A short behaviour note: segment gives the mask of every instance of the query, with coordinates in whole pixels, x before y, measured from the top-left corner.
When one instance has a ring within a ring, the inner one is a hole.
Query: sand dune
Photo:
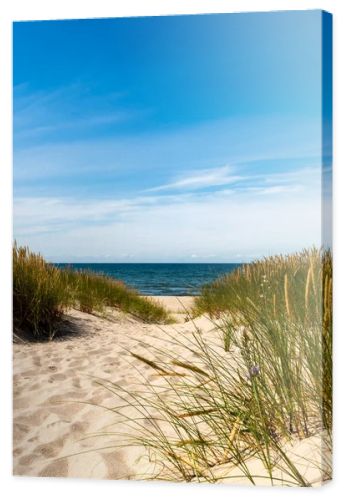
[[[72,309],[65,317],[66,329],[73,333],[66,338],[46,343],[14,343],[14,401],[13,471],[15,475],[112,479],[141,479],[152,477],[155,472],[155,464],[150,462],[143,447],[128,447],[120,435],[128,430],[108,408],[119,407],[122,403],[120,396],[112,393],[102,385],[108,381],[116,383],[130,391],[136,391],[144,382],[151,383],[157,376],[150,367],[143,364],[136,366],[128,351],[148,355],[147,347],[171,351],[173,345],[171,339],[176,336],[188,342],[197,326],[206,339],[217,340],[214,325],[206,318],[198,318],[193,321],[189,320],[187,310],[192,304],[192,297],[158,297],[160,301],[174,313],[177,323],[163,326],[144,324],[122,313],[109,311],[106,317],[90,315]],[[320,445],[318,437],[296,443],[290,450],[292,454],[314,456],[320,461]],[[228,476],[223,482],[249,484],[248,479],[240,480],[240,471],[228,468],[227,464],[213,471],[215,477]],[[302,465],[298,465],[309,480],[321,484],[321,475],[316,466],[310,468],[304,459]],[[260,461],[252,460],[248,466],[255,476],[259,475],[258,484],[269,484],[269,480],[263,479],[265,472]],[[175,346],[175,355],[183,354],[184,346]],[[136,415],[127,409],[128,418]],[[221,348],[221,356],[226,353]]]
[[[187,309],[192,303],[192,297],[181,297],[177,300],[173,297],[160,297],[160,301],[173,311],[178,323],[173,325],[158,326],[145,324],[121,313],[111,312],[105,318],[72,310],[65,318],[67,327],[76,333],[69,338],[46,343],[15,343],[14,348],[13,408],[14,414],[14,459],[13,470],[15,475],[80,477],[119,479],[151,474],[151,465],[143,458],[144,449],[112,448],[119,445],[119,440],[110,436],[89,438],[90,434],[102,431],[107,425],[110,431],[116,419],[114,414],[89,403],[111,407],[121,404],[119,398],[98,384],[99,378],[112,381],[130,389],[138,387],[139,375],[129,362],[129,349],[141,354],[146,352],[147,341],[162,348],[170,347],[170,342],[165,337],[165,332],[183,335],[190,335],[194,327],[191,321],[186,321]],[[147,366],[141,366],[141,372],[150,380],[154,372]],[[201,319],[200,324],[207,331],[214,327],[207,319]],[[122,430],[117,425],[117,433]]]

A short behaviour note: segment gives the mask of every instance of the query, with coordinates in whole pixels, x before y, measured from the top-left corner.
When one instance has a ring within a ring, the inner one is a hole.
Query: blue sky
[[[321,11],[293,11],[279,13],[30,22],[14,23],[14,236],[19,244],[25,244],[54,261],[172,262],[235,262],[280,252],[288,252],[321,242],[321,37]]]

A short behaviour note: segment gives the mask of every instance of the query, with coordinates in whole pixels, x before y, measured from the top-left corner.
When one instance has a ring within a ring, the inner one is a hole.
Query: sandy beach
[[[98,378],[113,381],[131,390],[139,383],[139,375],[129,362],[129,349],[141,354],[147,352],[147,341],[157,347],[164,348],[169,346],[165,333],[189,336],[194,328],[193,321],[186,321],[187,311],[193,301],[193,297],[161,297],[157,299],[173,312],[178,323],[162,326],[148,325],[122,313],[111,312],[105,317],[92,315],[73,310],[66,315],[65,320],[68,328],[75,332],[66,338],[46,343],[15,343],[13,365],[14,422],[13,451],[14,459],[13,470],[15,475],[79,477],[114,479],[129,479],[151,472],[151,466],[144,460],[139,462],[144,453],[143,449],[116,448],[119,444],[115,438],[98,436],[92,439],[87,436],[101,431],[116,421],[114,414],[92,404],[114,407],[122,403],[116,396],[97,384]],[[198,325],[207,332],[214,326],[206,319],[199,319]],[[141,372],[150,380],[154,375],[150,367],[141,365]],[[98,451],[92,450],[108,447]]]
[[[121,438],[129,429],[121,424],[113,412],[106,409],[122,406],[121,398],[103,386],[108,381],[115,383],[130,391],[138,390],[144,382],[150,384],[158,377],[150,366],[134,363],[129,351],[148,357],[148,347],[165,351],[172,349],[172,338],[178,336],[187,343],[192,339],[192,334],[198,327],[205,340],[216,341],[215,325],[206,316],[189,321],[188,310],[193,302],[193,297],[161,297],[156,298],[173,313],[177,323],[163,326],[145,324],[123,313],[111,311],[104,317],[72,310],[65,316],[66,328],[71,332],[66,338],[44,343],[14,343],[14,402],[13,471],[15,475],[109,479],[141,479],[152,478],[156,471],[142,446],[128,447]],[[308,480],[317,485],[321,484],[320,462],[322,442],[319,436],[288,445],[287,452],[291,455]],[[226,464],[213,471],[218,476],[225,476],[222,482],[239,484],[243,482],[249,484],[248,480],[239,478],[242,472]],[[269,479],[263,478],[265,472],[260,460],[249,460],[249,468],[257,479],[257,484],[270,485]],[[175,346],[175,354],[182,354],[184,346]],[[220,356],[231,355],[220,348]],[[304,456],[309,456],[314,463],[308,463]],[[130,412],[128,418],[135,415]]]

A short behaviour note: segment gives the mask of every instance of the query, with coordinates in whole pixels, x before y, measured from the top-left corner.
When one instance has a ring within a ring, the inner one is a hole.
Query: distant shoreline
[[[125,263],[121,264],[113,263],[92,263],[86,264],[80,263],[72,263],[68,264],[54,264],[58,269],[69,268],[76,271],[91,272],[108,276],[113,279],[124,282],[127,286],[138,291],[141,295],[152,296],[178,296],[182,297],[189,296],[199,296],[204,285],[212,282],[224,275],[232,272],[240,266],[240,264],[205,264],[195,263],[191,264],[183,263],[166,264],[162,263],[154,264],[147,263],[141,264],[139,263],[135,264]]]
[[[147,295],[146,297],[155,300],[159,302],[167,309],[171,312],[178,314],[181,314],[190,310],[194,303],[195,296],[187,296],[189,295],[181,296],[175,296],[171,295],[163,296],[157,296],[159,295],[151,296]]]

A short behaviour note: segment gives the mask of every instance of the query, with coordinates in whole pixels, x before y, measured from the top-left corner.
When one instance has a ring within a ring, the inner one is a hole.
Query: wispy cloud
[[[73,131],[76,133],[107,125],[116,124],[124,121],[130,119],[130,114],[126,112],[120,111],[118,112],[114,112],[90,116],[87,114],[79,118],[77,117],[57,118],[55,122],[40,125],[39,123],[46,123],[38,121],[38,124],[30,127],[17,128],[16,136],[16,140],[21,139],[26,139],[41,138],[44,136],[55,134],[64,131]]]
[[[54,196],[16,196],[14,206],[15,219],[17,229],[33,227],[39,222],[39,226],[52,224],[52,229],[58,223],[72,224],[87,223],[91,224],[113,220],[120,220],[153,207],[178,206],[187,203],[191,205],[207,202],[217,202],[222,199],[230,199],[237,200],[241,203],[252,202],[266,196],[270,199],[279,195],[288,195],[301,192],[306,193],[320,190],[320,184],[319,169],[298,170],[297,175],[292,172],[283,172],[280,177],[275,173],[271,178],[265,175],[254,178],[230,174],[236,170],[229,167],[223,167],[202,172],[200,176],[188,176],[168,185],[171,188],[160,186],[127,197],[123,196],[97,198],[92,196],[88,197]],[[204,190],[209,187],[216,189]],[[300,176],[300,172],[307,174]]]
[[[318,128],[311,120],[295,122],[285,118],[225,119],[170,129],[123,129],[121,134],[112,126],[106,135],[99,133],[104,124],[130,119],[131,110],[122,109],[117,96],[112,97],[110,107],[92,100],[81,113],[66,102],[60,111],[58,104],[64,100],[64,90],[56,93],[37,96],[37,100],[29,96],[18,102],[14,159],[15,198],[14,203],[14,235],[18,242],[57,260],[103,259],[106,254],[113,261],[178,261],[183,260],[230,261],[251,254],[256,255],[289,250],[319,242],[319,167],[304,168],[307,156],[316,157]]]
[[[268,191],[224,190],[203,194],[199,191],[187,194],[140,197],[129,199],[80,201],[71,199],[25,198],[15,200],[15,235],[20,244],[29,244],[33,249],[41,252],[48,258],[55,260],[102,260],[107,253],[110,261],[130,261],[134,262],[159,261],[207,261],[224,262],[247,259],[251,248],[253,257],[298,249],[305,245],[320,244],[320,219],[318,215],[321,201],[319,187],[304,186],[302,190],[291,191],[287,186],[272,186]]]
[[[322,152],[320,23],[316,14],[310,15],[303,29],[296,15],[277,20],[249,30],[246,19],[214,16],[196,19],[173,17],[167,19],[171,36],[154,20],[111,20],[41,23],[17,23],[14,30],[14,83],[14,120],[14,238],[47,256],[109,255],[116,260],[129,256],[136,261],[195,259],[233,260],[233,256],[285,251],[319,242],[321,201],[320,164]],[[201,44],[193,42],[206,33],[206,21],[209,25],[210,44],[202,50]],[[134,39],[135,24],[142,42]],[[185,47],[184,59],[179,46]]]
[[[125,122],[137,116],[138,110],[126,108],[122,105],[122,94],[114,92],[101,95],[94,93],[88,84],[74,83],[67,86],[45,91],[30,91],[29,85],[19,85],[14,88],[14,136],[16,143],[30,139],[31,141],[35,139],[41,141],[48,138],[62,139],[66,136],[65,131],[73,137],[86,130]]]
[[[321,151],[315,146],[316,138],[320,138],[319,128],[311,121],[300,120],[299,124],[283,119],[264,118],[261,122],[256,118],[246,122],[234,119],[216,121],[173,130],[155,130],[107,136],[93,134],[88,138],[75,136],[69,128],[59,141],[18,141],[14,153],[14,167],[15,189],[17,193],[33,195],[33,182],[36,195],[40,192],[54,194],[63,192],[67,195],[80,194],[87,189],[95,194],[98,190],[103,197],[112,193],[128,193],[129,189],[143,192],[150,189],[160,192],[168,189],[183,190],[193,189],[203,185],[222,185],[229,182],[241,183],[235,177],[249,177],[251,182],[257,182],[257,176],[267,176],[272,180],[274,170],[278,175],[285,170],[285,163],[290,171],[298,160],[318,157]],[[274,169],[268,167],[275,159],[278,163]],[[232,165],[235,170],[229,169],[228,165]],[[260,136],[259,127],[264,132]],[[262,165],[257,164],[261,159]]]
[[[191,190],[232,184],[243,179],[242,176],[232,174],[233,170],[230,166],[227,165],[223,167],[203,170],[180,178],[173,182],[161,185],[148,189],[148,191],[154,192],[172,190],[184,190],[188,189]]]

